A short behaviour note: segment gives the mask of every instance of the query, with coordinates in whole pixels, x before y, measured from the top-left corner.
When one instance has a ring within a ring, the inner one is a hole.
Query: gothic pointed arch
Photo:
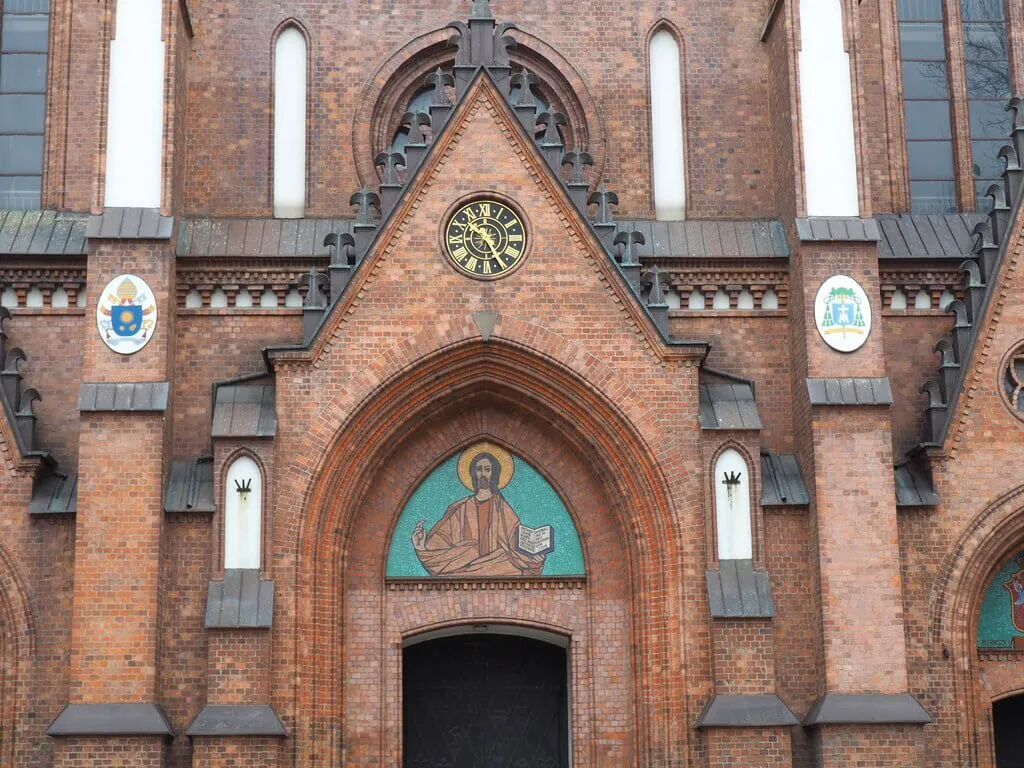
[[[522,429],[508,444],[534,466],[573,465],[600,493],[603,502],[592,506],[593,520],[577,519],[584,549],[605,538],[603,555],[585,552],[586,558],[620,569],[606,575],[587,573],[586,589],[614,590],[630,607],[623,615],[633,638],[622,662],[631,668],[636,758],[647,761],[649,749],[686,738],[675,730],[692,718],[657,718],[653,712],[669,706],[696,709],[697,701],[667,702],[643,692],[670,690],[686,672],[686,645],[681,634],[685,561],[696,554],[677,551],[691,539],[663,534],[678,524],[679,483],[698,495],[700,481],[682,472],[668,478],[660,467],[678,462],[680,446],[669,438],[657,444],[658,427],[647,421],[651,413],[606,366],[551,332],[522,321],[504,323],[484,342],[472,319],[427,329],[390,355],[386,371],[377,364],[350,379],[350,387],[324,406],[282,482],[284,501],[306,511],[294,542],[296,590],[305,598],[293,608],[301,679],[296,706],[301,738],[339,749],[344,736],[338,724],[348,708],[361,706],[341,681],[353,668],[332,652],[344,632],[347,646],[362,642],[357,634],[365,630],[380,637],[382,614],[411,631],[433,625],[413,607],[381,611],[389,593],[406,587],[384,581],[384,552],[401,505],[400,498],[381,494],[418,485],[438,464],[417,452],[447,456],[475,440],[499,440]],[[522,617],[491,616],[564,633],[571,623],[556,600],[551,615]],[[551,472],[551,484],[571,502],[570,472]],[[480,613],[461,614],[458,602],[448,604],[456,621],[480,621]],[[372,663],[367,675],[386,674],[390,657]],[[602,391],[614,391],[619,398],[614,404]],[[374,690],[390,689],[383,677]]]

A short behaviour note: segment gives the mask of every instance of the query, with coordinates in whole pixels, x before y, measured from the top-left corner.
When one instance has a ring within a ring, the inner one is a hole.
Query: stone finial
[[[514,107],[536,107],[536,100],[531,88],[539,81],[535,74],[525,68],[511,76],[511,80],[513,88],[519,86],[520,90],[516,96]]]
[[[375,157],[374,161],[375,167],[383,167],[382,178],[382,184],[401,184],[397,171],[397,166],[406,167],[406,160],[404,155],[400,153],[380,153]]]
[[[444,72],[439,66],[436,71],[427,75],[425,79],[425,84],[433,88],[431,105],[444,106],[450,104],[445,88],[448,87],[454,88],[455,84],[455,80],[454,75]]]
[[[401,126],[409,126],[409,143],[420,144],[425,143],[425,138],[426,132],[422,130],[425,127],[429,129],[431,125],[431,118],[427,113],[411,111],[405,113],[401,120]]]
[[[562,164],[571,166],[569,176],[569,184],[587,184],[585,172],[585,166],[592,166],[594,163],[593,157],[588,153],[579,149],[575,149],[566,153],[563,157]]]
[[[356,245],[355,240],[351,234],[347,233],[330,233],[325,236],[323,246],[333,249],[331,257],[331,265],[351,266],[355,265],[356,255]]]
[[[543,126],[543,137],[541,143],[547,145],[562,145],[560,126],[568,126],[568,119],[563,113],[557,112],[542,112],[536,119],[537,125]]]
[[[364,186],[361,190],[353,194],[350,198],[350,206],[358,207],[359,210],[356,221],[357,225],[368,225],[373,226],[376,224],[372,212],[372,208],[380,209],[380,199],[378,195]]]
[[[448,23],[447,27],[455,29],[457,33],[451,36],[448,40],[448,46],[457,49],[454,65],[457,67],[464,66],[470,66],[472,61],[471,42],[470,31],[468,27],[464,22],[458,21]]]
[[[597,205],[598,209],[594,224],[609,225],[614,223],[613,217],[610,206],[617,206],[619,202],[617,195],[613,192],[609,191],[603,183],[595,192],[591,194],[587,201],[589,205]]]
[[[496,27],[494,34],[494,65],[497,67],[510,67],[510,60],[508,50],[517,45],[516,41],[510,36],[505,35],[507,31],[517,28],[515,24],[510,22],[503,22]]]
[[[640,263],[635,251],[635,246],[645,244],[645,236],[639,231],[634,230],[630,231],[620,231],[614,236],[613,245],[622,247],[622,251],[620,259],[620,263],[623,267],[630,266],[636,266]]]
[[[1009,99],[1006,110],[1012,112],[1012,126],[1011,131],[1024,130],[1024,99],[1018,96]]]
[[[646,277],[651,281],[646,303],[649,308],[667,308],[667,303],[665,299],[665,294],[666,290],[661,280],[660,271],[657,265],[652,265],[651,269],[646,273]]]
[[[321,272],[314,266],[309,273],[304,274],[299,280],[299,286],[308,287],[303,303],[304,309],[324,309],[327,305],[327,293],[329,289],[329,280],[327,275]]]

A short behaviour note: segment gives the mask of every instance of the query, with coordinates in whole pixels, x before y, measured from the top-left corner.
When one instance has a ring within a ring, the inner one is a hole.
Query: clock
[[[472,277],[490,279],[504,276],[520,265],[526,252],[527,240],[526,231],[522,218],[507,204],[494,199],[477,199],[461,206],[448,219],[443,232],[444,251],[456,270]]]

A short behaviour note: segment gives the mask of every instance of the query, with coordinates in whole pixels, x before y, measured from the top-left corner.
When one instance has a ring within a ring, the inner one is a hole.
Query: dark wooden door
[[[997,768],[1024,768],[1024,695],[1020,695],[995,702],[993,706],[993,716],[997,764]]]
[[[430,641],[405,648],[403,659],[404,691],[404,768],[568,768],[568,732],[566,651],[562,648],[529,638],[475,633]]]

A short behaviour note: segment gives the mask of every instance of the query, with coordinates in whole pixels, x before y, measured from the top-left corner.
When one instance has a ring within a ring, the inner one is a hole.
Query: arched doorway
[[[403,764],[405,768],[431,768],[442,765],[451,768],[518,768],[525,765],[540,768],[569,768],[567,656],[565,647],[529,637],[483,631],[432,639],[406,646],[403,653]]]
[[[997,701],[993,705],[993,725],[997,768],[1024,768],[1024,693]]]

